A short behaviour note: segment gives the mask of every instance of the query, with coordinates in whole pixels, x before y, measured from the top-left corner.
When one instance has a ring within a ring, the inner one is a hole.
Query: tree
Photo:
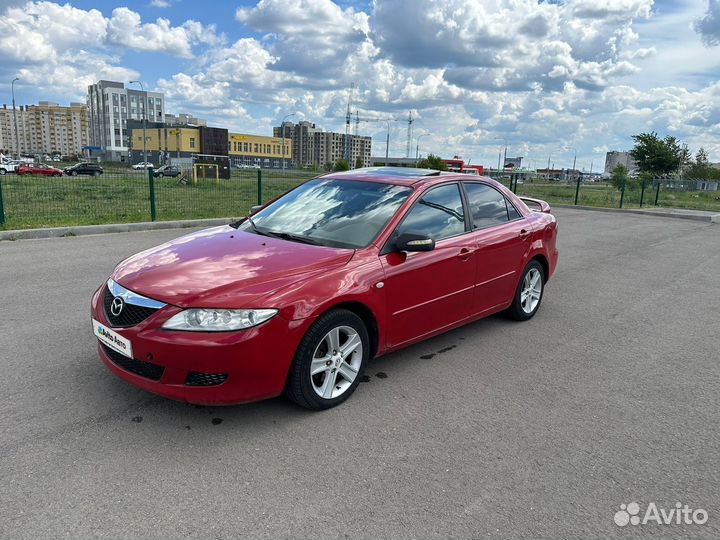
[[[629,153],[635,161],[640,172],[648,173],[654,177],[665,177],[679,170],[689,157],[689,151],[674,137],[670,136],[660,139],[656,132],[638,134],[632,137],[636,144]]]
[[[338,171],[346,171],[350,169],[350,166],[347,160],[343,158],[339,158],[335,163],[333,170],[337,172]]]
[[[620,190],[627,185],[629,179],[628,172],[628,168],[622,164],[618,164],[613,170],[610,179],[611,184],[617,189]]]
[[[447,164],[443,162],[441,158],[430,153],[426,158],[421,159],[417,164],[417,167],[442,171],[447,171]]]
[[[355,163],[355,168],[362,168],[364,165],[363,159],[361,157],[357,157]]]
[[[711,167],[708,156],[706,151],[701,147],[696,154],[695,161],[690,166],[685,176],[687,178],[691,180],[716,180],[720,179],[720,170],[715,168]]]

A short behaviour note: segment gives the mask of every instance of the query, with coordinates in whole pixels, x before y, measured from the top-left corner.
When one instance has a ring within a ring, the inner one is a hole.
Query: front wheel
[[[156,178],[161,178],[165,175],[161,172],[157,173],[155,175]]]
[[[71,176],[77,176],[78,174],[78,172],[76,171],[72,171],[71,174]]]
[[[7,173],[6,169],[2,168],[0,168],[0,175],[5,175]]]
[[[285,392],[289,399],[306,408],[316,410],[331,408],[343,402],[355,391],[369,356],[369,336],[364,323],[356,314],[347,310],[334,310],[321,315],[310,328],[300,344],[291,367]]]
[[[513,302],[507,312],[510,317],[519,321],[524,321],[533,317],[539,308],[543,296],[545,279],[543,267],[538,261],[532,260],[525,268],[521,279],[516,290]]]

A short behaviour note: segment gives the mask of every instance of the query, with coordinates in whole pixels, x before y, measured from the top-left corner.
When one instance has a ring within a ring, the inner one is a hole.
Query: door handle
[[[466,261],[472,256],[473,252],[474,251],[467,248],[462,248],[459,253],[458,256],[461,260]]]
[[[521,229],[520,234],[519,232],[519,237],[524,240],[530,237],[530,232],[525,229]]]

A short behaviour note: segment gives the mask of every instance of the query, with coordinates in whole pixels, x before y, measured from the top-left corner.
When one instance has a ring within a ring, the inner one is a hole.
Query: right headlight
[[[256,326],[270,319],[278,313],[278,309],[187,309],[177,314],[164,323],[163,328],[172,330],[218,332],[240,330]]]

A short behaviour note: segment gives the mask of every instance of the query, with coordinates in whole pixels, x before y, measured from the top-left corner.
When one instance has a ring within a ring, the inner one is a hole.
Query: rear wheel
[[[55,177],[59,177],[62,175],[59,173],[53,173],[52,176]]]
[[[5,175],[7,172],[7,170],[3,168],[0,168],[0,175]]]
[[[521,279],[518,285],[512,305],[507,312],[510,317],[516,320],[521,321],[527,320],[534,316],[540,306],[544,290],[545,277],[542,265],[537,260],[532,260],[525,268]]]
[[[333,310],[321,316],[311,327],[301,342],[290,370],[285,392],[288,398],[301,406],[314,410],[321,410],[336,406],[344,401],[355,391],[369,356],[369,339],[367,330],[362,320],[352,312],[345,310]]]

